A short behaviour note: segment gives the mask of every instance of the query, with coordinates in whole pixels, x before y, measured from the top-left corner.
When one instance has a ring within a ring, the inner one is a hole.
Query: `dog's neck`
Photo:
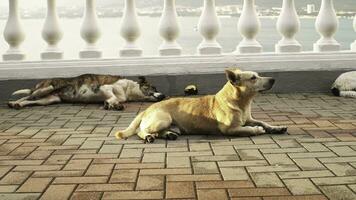
[[[237,87],[233,85],[229,82],[227,82],[224,86],[215,96],[217,99],[221,104],[226,104],[230,109],[237,110],[247,110],[250,108],[251,104],[254,94],[246,93],[245,88],[241,87]]]

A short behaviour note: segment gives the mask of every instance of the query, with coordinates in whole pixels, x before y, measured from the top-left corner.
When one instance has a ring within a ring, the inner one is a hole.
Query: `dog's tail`
[[[32,94],[32,90],[30,89],[20,89],[22,90],[18,90],[12,93],[12,96],[19,95],[28,95]]]
[[[116,136],[117,139],[126,139],[131,136],[135,134],[137,129],[138,129],[141,122],[142,118],[144,114],[144,112],[141,112],[131,123],[127,129],[120,131],[116,132],[115,136]]]

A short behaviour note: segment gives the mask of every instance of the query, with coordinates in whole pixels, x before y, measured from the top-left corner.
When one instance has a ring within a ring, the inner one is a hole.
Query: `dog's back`
[[[59,89],[68,86],[76,87],[80,87],[85,84],[90,85],[99,85],[97,86],[108,84],[112,84],[121,79],[123,78],[119,76],[106,75],[86,74],[77,77],[65,78],[56,78],[52,79],[44,80],[37,84],[35,88],[36,89],[47,87],[51,85],[56,89]]]

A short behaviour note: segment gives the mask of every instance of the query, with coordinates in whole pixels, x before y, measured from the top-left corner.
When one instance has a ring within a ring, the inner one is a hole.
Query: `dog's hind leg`
[[[21,98],[15,101],[10,101],[6,104],[11,108],[20,109],[19,103],[20,104],[22,102],[27,100],[30,99],[30,96],[26,96],[26,97]]]
[[[139,137],[143,139],[147,142],[149,143],[153,143],[156,137],[157,137],[162,133],[169,129],[171,125],[172,121],[172,120],[171,116],[167,113],[160,111],[156,111],[144,117],[141,122],[140,126],[140,130],[138,134]]]
[[[38,98],[40,98],[49,94],[55,90],[54,86],[52,85],[49,86],[44,88],[42,88],[36,89],[31,95],[31,99]]]
[[[34,105],[40,105],[45,106],[43,105],[48,105],[61,102],[61,101],[60,97],[54,95],[50,95],[50,96],[45,97],[41,99],[35,100],[26,100],[21,102],[16,105],[17,106],[20,108],[27,106]]]

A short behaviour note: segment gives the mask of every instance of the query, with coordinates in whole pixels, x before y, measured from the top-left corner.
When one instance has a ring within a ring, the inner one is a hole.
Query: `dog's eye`
[[[252,75],[251,80],[254,80],[258,78],[255,76],[253,76]]]

